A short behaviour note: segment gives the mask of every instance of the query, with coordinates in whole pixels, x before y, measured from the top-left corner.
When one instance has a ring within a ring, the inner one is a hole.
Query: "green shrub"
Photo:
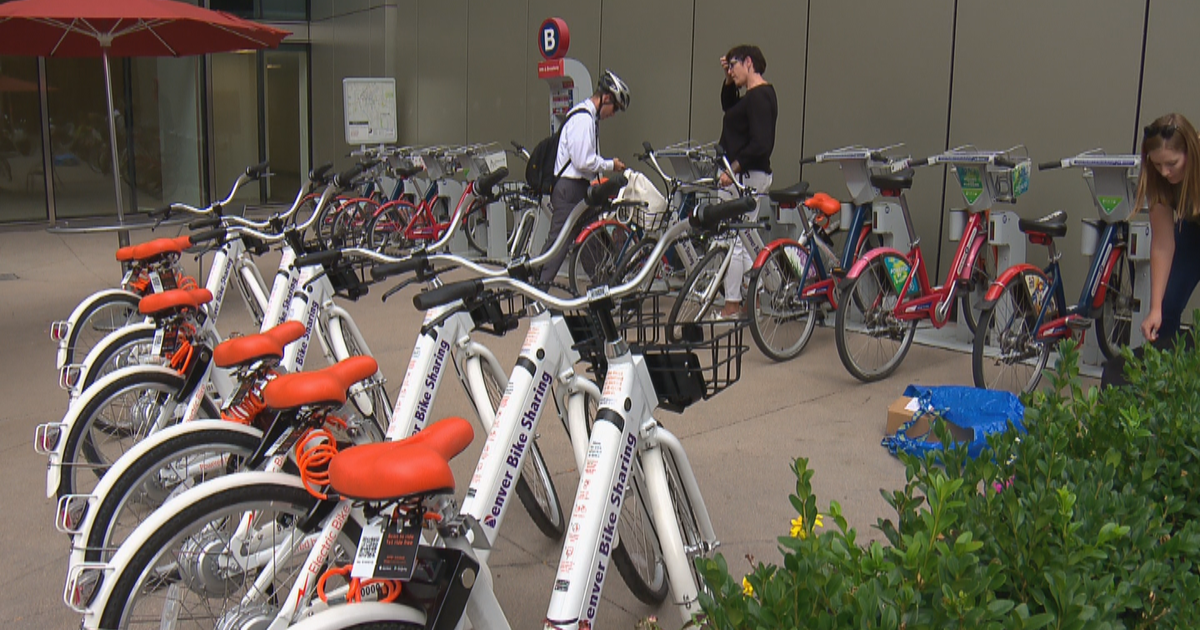
[[[742,576],[731,576],[724,557],[696,560],[712,594],[701,594],[707,625],[718,628],[972,628],[1183,628],[1198,621],[1200,536],[1195,478],[1200,475],[1200,352],[1148,350],[1143,361],[1127,356],[1130,387],[1101,391],[1080,385],[1077,348],[1062,347],[1060,360],[1050,376],[1054,391],[1025,398],[1027,435],[1012,430],[991,438],[992,455],[969,459],[964,445],[946,449],[940,462],[903,455],[907,481],[902,489],[882,493],[896,512],[896,519],[877,522],[887,543],[860,544],[835,501],[823,512],[830,530],[811,535],[819,514],[806,459],[795,460],[796,489],[790,500],[805,524],[804,536],[780,536],[781,566],[754,562],[744,590]],[[951,438],[940,423],[935,428],[944,443]]]

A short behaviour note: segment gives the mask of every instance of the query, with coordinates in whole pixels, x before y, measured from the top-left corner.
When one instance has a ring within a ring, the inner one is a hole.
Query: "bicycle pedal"
[[[831,276],[838,278],[844,278],[847,273],[845,269],[839,266],[836,266],[831,268],[829,272]]]
[[[1068,317],[1065,322],[1068,328],[1081,332],[1086,331],[1093,326],[1093,319],[1080,316],[1078,317]]]

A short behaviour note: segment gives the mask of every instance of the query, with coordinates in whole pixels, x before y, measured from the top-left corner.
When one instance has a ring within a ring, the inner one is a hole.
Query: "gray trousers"
[[[552,191],[550,203],[552,212],[552,218],[546,242],[542,249],[542,253],[546,252],[555,241],[566,223],[571,212],[584,198],[590,182],[582,179],[566,178],[559,178]],[[549,283],[554,280],[568,253],[570,242],[560,252],[543,267],[540,277],[541,283]],[[574,226],[573,232],[577,234],[587,224],[582,220],[579,225]]]

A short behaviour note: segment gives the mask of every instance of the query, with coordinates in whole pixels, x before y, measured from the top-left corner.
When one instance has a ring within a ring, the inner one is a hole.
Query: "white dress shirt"
[[[602,171],[611,171],[614,167],[613,160],[602,158],[598,153],[598,145],[596,123],[598,117],[596,108],[592,100],[589,98],[572,108],[572,112],[581,109],[586,110],[589,115],[576,115],[567,120],[561,133],[555,165],[555,173],[561,173],[561,177],[592,180]]]

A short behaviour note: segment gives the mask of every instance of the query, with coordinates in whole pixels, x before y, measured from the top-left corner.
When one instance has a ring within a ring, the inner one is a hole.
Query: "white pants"
[[[751,270],[753,261],[744,246],[740,237],[735,234],[730,240],[730,245],[733,249],[733,254],[724,280],[725,298],[727,302],[742,302],[742,286],[745,274]],[[773,180],[772,175],[761,171],[748,171],[739,175],[740,183],[753,189],[760,195],[756,208],[742,217],[746,221],[755,221],[764,207],[769,209],[769,200],[766,194],[769,190]],[[718,198],[723,201],[737,199],[737,193],[731,185],[718,191]],[[759,238],[758,233],[748,233],[751,238]]]

